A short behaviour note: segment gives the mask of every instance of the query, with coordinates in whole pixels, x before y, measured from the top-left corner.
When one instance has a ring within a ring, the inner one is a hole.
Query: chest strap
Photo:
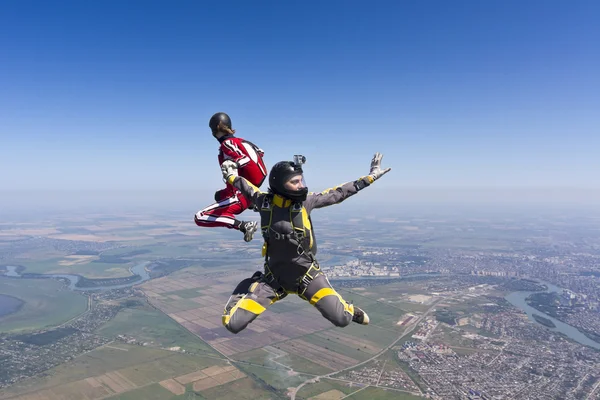
[[[308,249],[304,246],[303,242],[306,238],[303,213],[307,213],[301,203],[295,203],[290,206],[290,221],[293,230],[292,233],[286,234],[279,233],[271,228],[273,211],[272,196],[264,196],[260,211],[261,213],[261,224],[268,220],[267,224],[261,226],[263,237],[265,241],[263,248],[263,254],[265,257],[265,278],[270,285],[272,281],[277,285],[275,278],[269,268],[268,263],[268,246],[270,240],[285,240],[297,245],[297,252],[299,255],[306,254],[310,257],[312,263],[310,268],[297,280],[298,288],[298,294],[302,297],[308,286],[317,275],[321,272],[320,267],[310,247]],[[308,222],[312,231],[312,223],[309,216],[305,216]]]

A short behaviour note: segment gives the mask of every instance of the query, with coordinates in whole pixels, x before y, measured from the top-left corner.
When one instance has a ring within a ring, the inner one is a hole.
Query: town
[[[564,255],[548,257],[535,251],[530,253],[514,252],[501,253],[480,251],[476,252],[462,250],[446,251],[409,249],[381,248],[373,246],[368,248],[360,247],[347,254],[355,258],[343,264],[324,266],[323,269],[331,279],[366,278],[393,278],[417,276],[421,274],[450,274],[458,277],[466,283],[469,276],[491,278],[507,278],[536,280],[544,284],[550,284],[549,291],[555,291],[558,299],[564,299],[560,304],[563,312],[551,315],[575,327],[595,340],[600,340],[594,333],[600,333],[600,274],[592,273],[600,264],[600,256],[593,254]],[[414,261],[414,257],[421,257],[419,262]],[[399,262],[403,258],[412,260]]]
[[[73,320],[52,329],[17,335],[0,334],[0,388],[8,386],[21,380],[36,376],[43,376],[44,371],[73,359],[77,356],[118,339],[100,336],[94,333],[97,328],[113,318],[124,305],[120,302],[135,301],[136,290],[129,288],[90,293],[88,310]],[[139,344],[134,339],[133,344]]]
[[[596,393],[600,375],[596,367],[600,361],[600,353],[587,347],[572,343],[535,325],[524,324],[522,315],[510,311],[497,314],[483,314],[480,326],[490,333],[492,337],[473,334],[458,327],[442,323],[438,333],[431,321],[424,321],[418,329],[427,334],[413,335],[410,341],[405,342],[398,352],[398,357],[416,371],[426,387],[426,392],[436,399],[469,399],[490,398],[505,399],[524,398],[533,399],[544,393],[553,393],[553,398],[578,399]],[[446,343],[449,336],[455,344],[450,348]],[[573,388],[573,382],[580,382]],[[484,392],[487,397],[481,397]]]

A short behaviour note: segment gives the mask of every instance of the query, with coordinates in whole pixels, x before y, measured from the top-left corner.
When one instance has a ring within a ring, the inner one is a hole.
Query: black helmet
[[[231,119],[230,118],[226,113],[222,112],[219,112],[214,114],[211,118],[209,122],[209,126],[214,134],[218,131],[218,127],[220,123],[223,123],[227,128],[232,129]]]
[[[292,177],[296,175],[303,174],[302,166],[291,161],[282,161],[275,164],[272,168],[269,175],[269,186],[272,192],[296,202],[301,202],[307,199],[308,189],[309,188],[305,187],[297,191],[291,191],[285,188],[284,184]]]

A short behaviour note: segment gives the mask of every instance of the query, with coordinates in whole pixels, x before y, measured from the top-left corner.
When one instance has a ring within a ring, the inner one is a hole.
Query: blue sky
[[[392,172],[376,183],[380,191],[364,198],[416,189],[459,191],[463,188],[512,188],[573,187],[585,190],[600,190],[600,52],[600,3],[593,1],[328,1],[324,2],[240,1],[213,2],[191,1],[139,1],[57,2],[13,0],[0,3],[0,190],[77,191],[94,189],[110,191],[195,190],[204,194],[197,201],[201,207],[222,184],[216,156],[218,145],[207,127],[209,117],[218,110],[229,113],[239,134],[264,148],[268,167],[299,152],[307,155],[306,178],[310,189],[319,190],[367,174],[373,152],[382,151],[384,166],[392,166]]]

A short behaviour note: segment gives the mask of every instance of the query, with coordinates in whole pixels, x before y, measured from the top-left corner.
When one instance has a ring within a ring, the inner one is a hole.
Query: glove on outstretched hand
[[[224,178],[226,182],[228,178],[228,177],[232,175],[234,176],[238,176],[237,170],[238,166],[236,163],[230,160],[225,160],[221,165],[221,170]]]
[[[381,153],[377,152],[374,156],[371,162],[371,165],[369,175],[372,177],[374,181],[378,179],[391,170],[391,168],[387,168],[383,170],[382,170],[380,166],[383,155]]]

